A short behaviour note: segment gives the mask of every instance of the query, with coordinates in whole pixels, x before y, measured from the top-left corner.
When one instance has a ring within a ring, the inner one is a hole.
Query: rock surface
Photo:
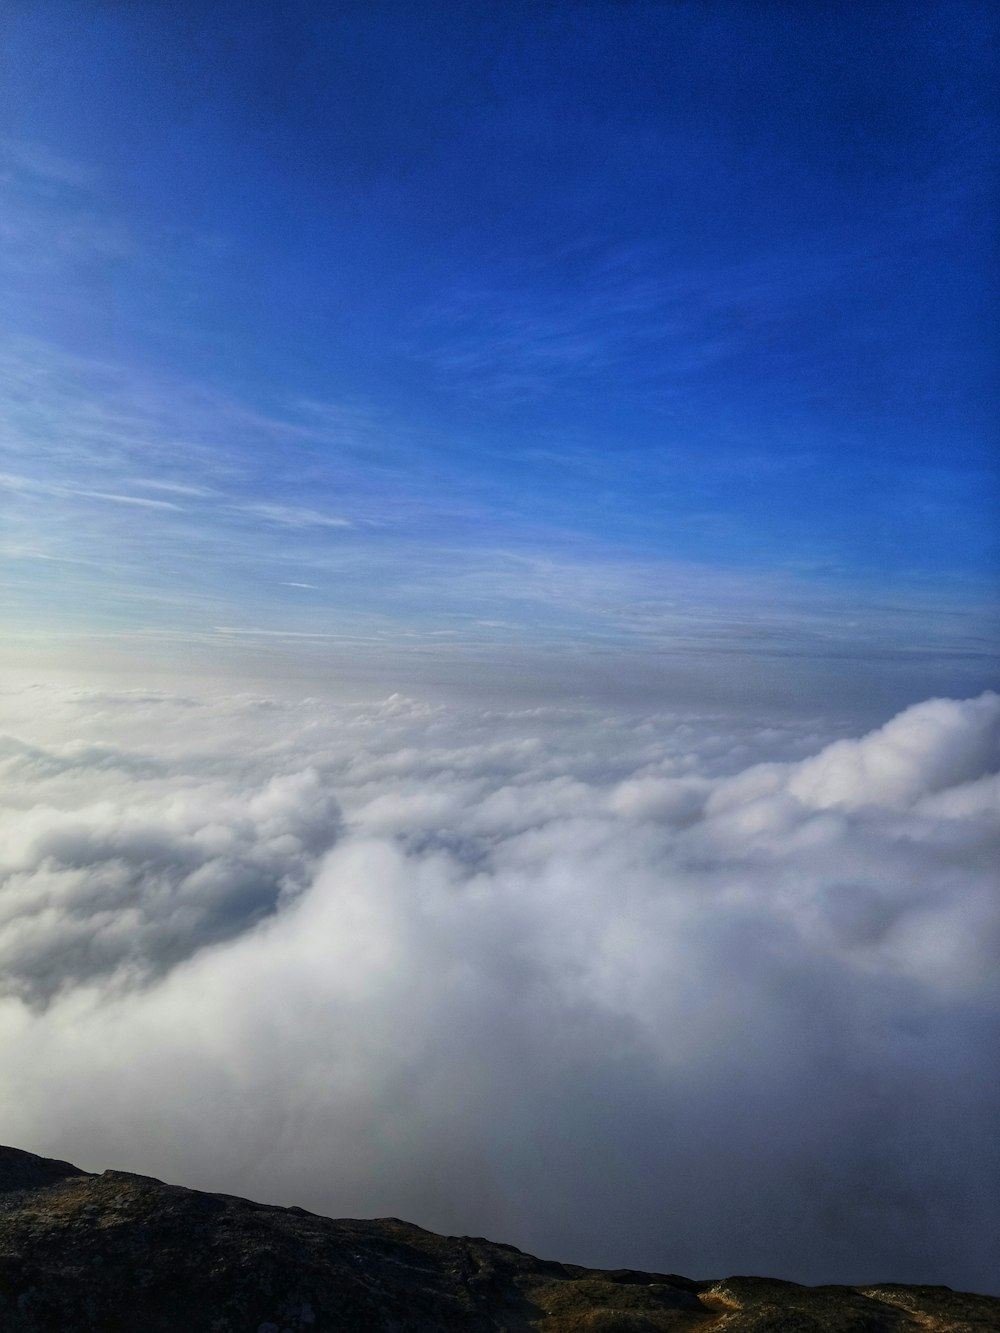
[[[960,1333],[1000,1329],[1000,1298],[952,1292],[949,1288],[892,1285],[806,1287],[783,1281],[750,1277],[697,1281],[671,1274],[591,1269],[533,1258],[510,1246],[475,1238],[442,1237],[396,1219],[342,1220],[174,1186],[119,1170],[89,1175],[70,1164],[0,1147],[0,1328],[6,1333],[174,1333],[434,1333],[440,1331],[644,1333],[714,1330],[753,1333]]]

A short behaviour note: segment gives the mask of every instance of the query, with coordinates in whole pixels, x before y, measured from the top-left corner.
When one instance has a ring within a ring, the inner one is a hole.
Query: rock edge
[[[734,1333],[996,1333],[1000,1328],[1000,1299],[927,1286],[806,1286],[755,1276],[700,1281],[669,1273],[591,1269],[539,1259],[508,1245],[471,1237],[443,1237],[397,1219],[330,1219],[296,1208],[275,1207],[225,1195],[199,1192],[123,1171],[90,1172],[13,1148],[0,1148],[0,1327],[7,1333],[265,1333],[497,1333],[570,1333],[645,1333],[719,1330]]]

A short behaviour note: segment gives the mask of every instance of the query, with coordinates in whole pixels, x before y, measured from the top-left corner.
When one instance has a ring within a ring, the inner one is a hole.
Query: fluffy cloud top
[[[0,762],[0,775],[13,807],[0,852],[0,989],[37,1002],[89,980],[116,985],[142,983],[212,942],[241,932],[308,884],[320,854],[331,846],[338,830],[337,804],[313,770],[278,775],[246,791],[230,780],[173,776],[155,759],[116,751],[112,746],[69,746],[57,754],[7,741]]]
[[[396,1213],[437,1229],[486,1233],[562,1258],[709,1273],[752,1269],[808,1280],[922,1280],[989,1289],[996,1231],[1000,919],[996,891],[1000,699],[928,700],[858,740],[822,724],[661,715],[603,717],[584,711],[456,712],[393,698],[375,707],[35,691],[5,701],[21,736],[3,747],[4,834],[0,937],[6,998],[0,1001],[0,1137],[31,1149],[342,1214]]]

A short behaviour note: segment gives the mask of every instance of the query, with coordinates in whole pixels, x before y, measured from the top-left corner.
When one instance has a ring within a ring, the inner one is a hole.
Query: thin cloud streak
[[[252,503],[229,506],[235,511],[260,518],[265,522],[295,528],[327,527],[332,528],[349,528],[353,526],[351,521],[342,517],[324,514],[313,509],[293,506],[262,503]]]
[[[127,495],[96,491],[81,490],[71,491],[67,488],[67,492],[85,497],[142,507],[152,509],[180,512],[181,507],[171,502]]]
[[[208,498],[214,493],[206,487],[183,483],[141,478],[129,478],[129,484],[141,488],[195,498]]]

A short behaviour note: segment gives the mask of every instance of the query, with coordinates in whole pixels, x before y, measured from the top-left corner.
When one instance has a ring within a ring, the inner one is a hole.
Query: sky
[[[0,1140],[43,1154],[342,1215],[397,1215],[441,1231],[487,1235],[564,1261],[713,1275],[752,1271],[804,1281],[916,1281],[996,1291],[1000,1010],[1000,701],[998,684],[997,13],[988,3],[465,2],[7,0],[0,31]]]
[[[516,4],[119,4],[13,0],[1,20],[0,173],[4,196],[5,640],[18,664],[265,673],[459,687],[464,677],[511,688],[650,696],[693,688],[707,699],[774,696],[775,660],[790,693],[824,697],[835,673],[849,706],[897,707],[936,692],[982,690],[996,662],[997,385],[995,376],[996,16],[989,5]]]

